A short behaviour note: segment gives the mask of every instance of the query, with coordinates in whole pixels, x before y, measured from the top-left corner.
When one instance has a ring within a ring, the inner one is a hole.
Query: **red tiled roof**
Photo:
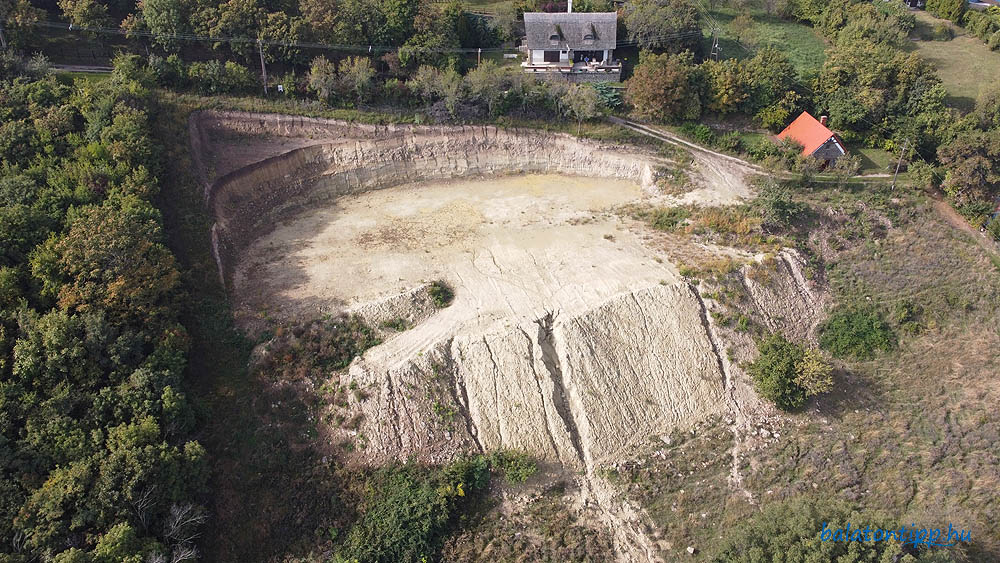
[[[780,139],[784,139],[789,138],[804,146],[803,155],[810,155],[818,149],[831,138],[835,136],[833,132],[817,120],[807,112],[804,112],[780,133],[776,136]]]

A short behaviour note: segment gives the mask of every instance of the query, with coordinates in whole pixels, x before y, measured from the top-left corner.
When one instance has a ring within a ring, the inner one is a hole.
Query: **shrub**
[[[256,76],[245,66],[228,60],[224,65],[223,78],[223,91],[229,93],[241,93],[253,89],[256,84]]]
[[[465,505],[468,495],[484,489],[488,483],[489,467],[487,459],[480,455],[458,461],[442,468],[427,468],[412,464],[379,470],[368,480],[362,516],[351,529],[340,555],[345,559],[372,562],[411,562],[435,560],[443,541],[453,525],[455,517]]]
[[[812,349],[806,349],[802,358],[796,367],[795,383],[804,389],[808,396],[823,394],[831,390],[833,386],[832,367],[818,350]]]
[[[953,32],[952,28],[948,24],[941,22],[934,26],[933,33],[933,39],[937,41],[947,41],[953,39]]]
[[[172,54],[165,58],[159,56],[154,54],[149,56],[148,66],[153,78],[158,85],[169,87],[184,87],[187,75],[184,64],[176,54]]]
[[[505,479],[512,484],[517,484],[522,483],[537,472],[537,465],[530,455],[524,452],[514,451],[498,451],[491,455],[490,460],[493,467],[497,470],[503,473]]]
[[[757,161],[763,161],[770,157],[776,156],[780,154],[779,147],[768,139],[762,137],[748,144],[746,148],[747,154],[753,159]]]
[[[990,35],[987,44],[990,49],[995,51],[1000,49],[1000,31],[996,31]]]
[[[299,373],[317,376],[347,367],[353,360],[367,349],[380,343],[374,331],[357,315],[340,315],[325,319],[321,319],[293,326],[287,331],[282,329],[269,348],[268,353],[262,361],[261,367],[274,370],[277,375],[290,378]]]
[[[709,127],[703,124],[699,124],[694,127],[694,136],[697,141],[704,145],[711,146],[715,143],[716,136],[713,130]]]
[[[613,111],[620,111],[624,106],[624,102],[622,93],[622,89],[608,82],[593,83],[592,86],[597,93],[603,106]]]
[[[942,550],[926,550],[919,557],[914,549],[905,547],[898,541],[830,541],[833,534],[851,524],[852,532],[858,525],[887,530],[899,530],[899,523],[879,513],[861,512],[841,502],[800,496],[788,501],[771,504],[731,530],[720,543],[721,547],[711,560],[717,563],[759,563],[775,561],[797,562],[816,561],[836,561],[840,563],[855,563],[865,561],[955,562],[964,559],[964,549],[961,544]],[[824,529],[831,531],[825,542],[820,537]]]
[[[851,357],[859,359],[871,359],[879,352],[887,352],[895,346],[895,337],[892,330],[878,311],[872,308],[841,308],[834,311],[821,328],[820,345],[837,357]]]
[[[690,217],[691,213],[690,209],[683,207],[670,207],[656,209],[652,214],[650,223],[655,229],[667,231],[671,230],[679,226]]]
[[[947,19],[955,23],[960,22],[967,9],[967,0],[928,0],[926,4],[926,10],[932,14],[940,18]]]
[[[753,380],[756,388],[761,395],[770,400],[783,410],[794,410],[800,408],[806,401],[806,392],[796,381],[798,364],[804,359],[804,352],[801,347],[789,341],[779,334],[772,334],[758,343],[759,357],[746,368]]]
[[[428,290],[430,296],[435,306],[439,308],[444,308],[451,304],[454,298],[454,291],[450,285],[443,281],[439,280],[431,283]]]
[[[732,152],[738,152],[741,146],[741,138],[738,132],[734,131],[727,133],[718,138],[717,145],[720,148]]]
[[[788,226],[803,210],[803,205],[793,201],[789,189],[776,183],[772,180],[765,180],[758,187],[758,197],[753,203],[762,219],[768,223],[781,226]]]
[[[200,62],[192,63],[188,68],[188,80],[200,93],[208,95],[221,94],[234,94],[249,90],[253,85],[255,81],[254,77],[247,68],[237,63],[230,61],[223,63],[217,60],[212,60],[204,63]]]

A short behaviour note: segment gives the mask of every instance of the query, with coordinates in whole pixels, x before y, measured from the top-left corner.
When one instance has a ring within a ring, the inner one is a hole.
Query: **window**
[[[559,62],[560,58],[560,51],[544,51],[544,56],[543,58],[544,62],[555,63]]]

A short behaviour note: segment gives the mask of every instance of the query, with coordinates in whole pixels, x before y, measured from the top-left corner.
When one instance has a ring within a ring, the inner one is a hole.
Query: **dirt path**
[[[934,201],[933,205],[936,211],[950,224],[954,227],[969,234],[976,242],[978,245],[992,255],[998,255],[998,245],[990,240],[965,220],[957,211],[935,194],[932,197]]]
[[[611,122],[663,141],[674,146],[683,146],[690,149],[696,162],[704,165],[703,170],[729,171],[702,179],[709,181],[722,181],[724,186],[727,182],[727,177],[732,178],[734,171],[744,176],[757,174],[777,177],[784,179],[793,179],[797,176],[790,172],[773,171],[739,158],[706,148],[660,128],[653,126],[615,117],[609,117]],[[861,179],[880,179],[889,178],[894,175],[886,172],[854,176]],[[823,184],[832,180],[817,179],[812,180]]]
[[[675,146],[682,146],[689,149],[694,161],[693,173],[699,188],[677,199],[676,203],[682,204],[723,205],[752,197],[753,193],[747,181],[749,177],[767,173],[763,169],[736,158],[698,146],[668,132],[646,125],[614,117],[610,117],[612,122]]]

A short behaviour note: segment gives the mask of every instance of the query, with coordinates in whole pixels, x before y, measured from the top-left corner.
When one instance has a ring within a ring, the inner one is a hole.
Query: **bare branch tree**
[[[191,544],[200,534],[200,526],[208,518],[203,508],[188,503],[180,505],[172,505],[165,523],[164,537],[176,544]]]
[[[188,545],[180,545],[175,547],[171,558],[170,563],[181,563],[187,561],[193,561],[198,559],[199,552],[194,546]]]
[[[145,487],[139,495],[134,495],[130,502],[132,509],[136,516],[143,530],[147,530],[149,517],[149,509],[155,505],[155,501],[156,484]]]

